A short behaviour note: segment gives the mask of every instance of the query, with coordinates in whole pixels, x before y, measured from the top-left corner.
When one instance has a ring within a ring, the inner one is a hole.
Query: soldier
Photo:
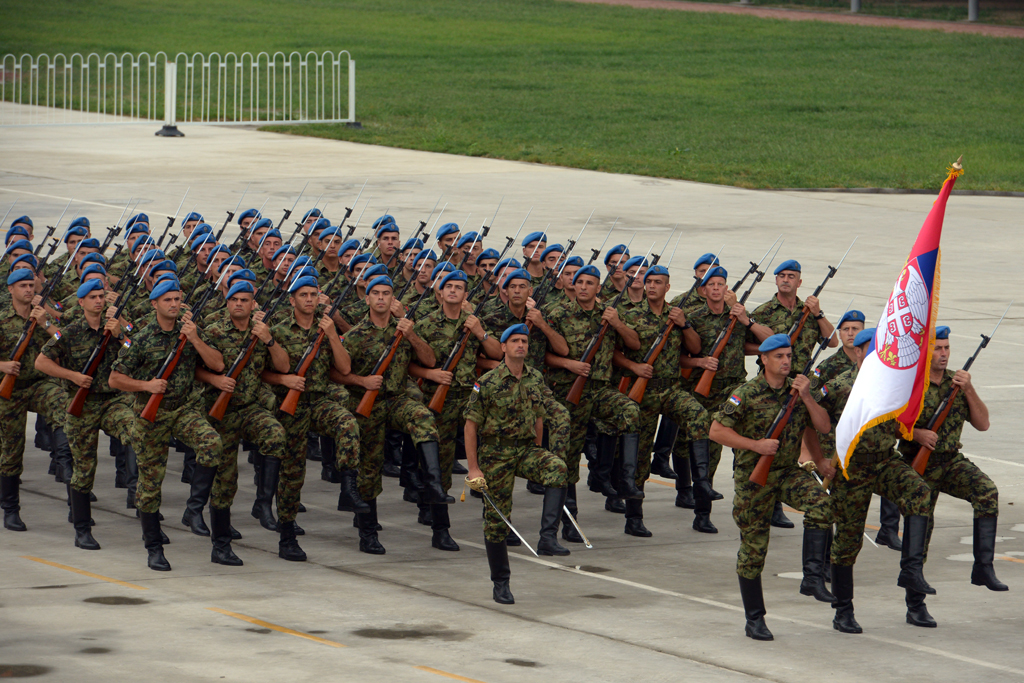
[[[632,277],[632,284],[626,289],[626,293],[619,301],[618,307],[619,313],[624,313],[635,308],[642,303],[645,297],[645,274],[650,264],[644,255],[629,258],[622,266],[622,270],[627,279]]]
[[[89,223],[88,219],[81,217],[75,219],[69,226],[69,228],[65,234],[63,240],[67,249],[65,253],[50,260],[44,270],[44,276],[49,280],[56,274],[62,270],[70,257],[75,251],[79,242],[87,238],[88,235]]]
[[[444,253],[455,244],[458,239],[460,232],[459,226],[454,223],[446,223],[439,228],[436,237],[438,250]]]
[[[194,242],[204,235],[209,235],[213,236],[213,227],[205,223],[199,223],[193,230],[190,236],[187,240],[183,240],[183,244],[178,246],[174,260],[179,271],[184,272],[187,264],[191,268],[194,263],[195,259],[191,259],[192,264],[189,264],[191,252],[191,243]]]
[[[76,547],[88,550],[101,549],[90,532],[91,515],[89,494],[92,490],[96,474],[98,432],[102,430],[125,445],[130,488],[135,488],[131,479],[137,479],[132,401],[128,394],[115,392],[108,384],[109,373],[121,345],[127,343],[121,323],[113,317],[114,309],[109,307],[105,323],[102,312],[107,303],[103,280],[91,279],[83,283],[76,292],[81,317],[65,327],[63,335],[49,339],[35,359],[34,366],[39,371],[62,381],[67,396],[74,396],[71,390],[88,389],[89,393],[78,417],[71,414],[69,402],[65,423],[67,438],[73,458],[73,476],[67,482]],[[112,337],[93,376],[82,374],[77,368],[85,368],[93,352],[101,343],[106,333]]]
[[[132,346],[121,350],[108,379],[111,389],[135,393],[135,423],[139,480],[136,496],[136,504],[142,523],[144,544],[147,550],[149,568],[158,571],[172,570],[162,551],[166,542],[160,528],[161,487],[165,476],[169,441],[174,436],[197,453],[197,466],[216,468],[220,461],[223,449],[218,434],[208,423],[193,393],[195,388],[195,367],[200,358],[207,368],[220,373],[224,368],[222,354],[206,344],[189,311],[179,318],[181,307],[181,288],[176,280],[169,278],[159,282],[149,295],[155,314],[154,321],[137,334]],[[173,352],[182,335],[188,342],[182,349],[177,366],[167,380],[156,376],[164,359]],[[140,416],[151,395],[163,395],[159,411],[153,423]]]
[[[265,308],[270,304],[272,296],[275,291],[279,293],[286,288],[285,281],[297,256],[297,251],[290,245],[284,245],[274,252],[271,267],[272,278],[259,294],[258,307]],[[244,262],[240,262],[240,266],[244,268]]]
[[[190,269],[179,268],[179,280],[183,292],[188,292],[195,288],[196,284],[203,279],[208,271],[208,259],[217,243],[212,233],[205,233],[191,242],[191,250],[194,254],[193,265]]]
[[[542,305],[541,309],[545,316],[550,317],[552,311],[562,307],[575,300],[575,290],[572,284],[573,277],[584,264],[583,258],[577,256],[570,256],[562,267],[561,274],[555,284],[555,291],[550,293]]]
[[[245,244],[246,251],[243,254],[250,266],[254,265],[260,258],[260,250],[263,244],[265,235],[274,228],[273,223],[269,218],[261,218],[250,225]],[[280,239],[280,232],[277,237]]]
[[[378,262],[385,264],[388,268],[397,273],[395,261],[400,242],[400,232],[394,218],[388,214],[378,219],[373,225],[376,241],[376,245],[372,253]]]
[[[453,260],[467,276],[467,287],[472,288],[479,279],[479,274],[476,262],[480,255],[484,252],[483,241],[483,236],[475,231],[472,231],[462,236],[459,241],[458,246],[462,253],[458,258]]]
[[[513,260],[508,260],[507,266],[501,274],[504,261],[497,266],[502,279],[499,279],[499,297],[488,303],[481,312],[481,318],[485,328],[492,331],[503,330],[518,322],[530,324],[532,341],[527,362],[533,369],[543,370],[546,349],[545,344],[557,355],[563,356],[569,352],[564,338],[547,322],[541,311],[527,305],[533,292],[532,277],[527,270],[517,268],[518,264]]]
[[[710,433],[710,439],[733,449],[735,490],[733,517],[740,531],[741,543],[737,560],[737,570],[746,619],[745,634],[756,640],[774,640],[764,621],[765,610],[761,580],[770,535],[769,514],[777,499],[782,499],[804,512],[805,539],[809,535],[817,538],[818,568],[823,565],[825,538],[833,520],[832,501],[808,471],[797,464],[802,436],[809,424],[819,431],[830,430],[829,416],[810,393],[810,380],[804,375],[790,376],[792,354],[788,335],[776,334],[763,341],[759,348],[763,371],[736,390],[714,415]],[[767,430],[793,390],[798,394],[789,400],[800,400],[778,439],[766,438]],[[762,456],[775,456],[764,487],[748,480]],[[822,461],[817,465],[827,471],[828,463]]]
[[[345,267],[340,261],[340,250],[342,246],[349,246],[343,241],[342,228],[331,226],[321,230],[319,244],[323,254],[319,265],[321,273],[319,284],[321,288],[325,288],[340,270]],[[351,271],[354,261],[360,258],[364,261],[372,259],[371,254],[361,254],[349,261],[348,267]]]
[[[401,302],[405,306],[409,306],[417,300],[430,285],[432,281],[431,274],[437,263],[437,255],[432,249],[421,250],[413,260],[413,274],[415,278]]]
[[[541,447],[544,417],[548,412],[545,404],[554,400],[539,371],[526,364],[531,331],[523,324],[514,324],[504,331],[500,339],[504,360],[493,370],[483,375],[473,387],[465,413],[466,422],[464,427],[468,466],[467,482],[474,490],[487,492],[491,500],[485,503],[483,529],[495,603],[515,604],[509,587],[510,571],[506,538],[509,530],[501,518],[511,514],[515,476],[538,482],[548,490],[564,490],[567,480],[567,469],[563,459]]]
[[[276,252],[282,248],[283,240],[280,232],[275,228],[271,228],[262,234],[261,239],[262,241],[260,245],[256,256],[250,266],[260,282],[266,279],[275,266],[274,260]],[[230,249],[228,253],[230,256]]]
[[[403,246],[398,257],[399,266],[397,274],[394,280],[396,289],[401,290],[412,278],[414,271],[413,263],[415,258],[425,247],[423,241],[417,238],[410,238]]]
[[[900,512],[906,517],[902,546],[901,570],[897,584],[906,589],[907,623],[923,626],[935,625],[924,605],[924,594],[934,594],[935,590],[926,581],[922,571],[927,534],[930,493],[926,482],[901,459],[895,448],[899,435],[897,422],[891,419],[866,429],[860,434],[844,476],[835,476],[831,493],[836,519],[836,532],[832,547],[832,588],[834,592],[836,613],[833,627],[843,633],[861,633],[862,629],[854,618],[853,597],[854,593],[853,566],[863,543],[864,528],[872,494],[877,493],[901,504]],[[876,330],[866,330],[859,332],[854,341],[858,366],[845,372],[814,393],[822,407],[827,410],[833,425],[838,423]],[[834,468],[826,462],[823,474],[832,477]]]
[[[190,241],[194,230],[198,225],[206,222],[202,215],[192,210],[182,221],[182,225],[181,234],[184,242]]]
[[[462,335],[468,333],[468,339],[458,364],[446,371],[440,367],[428,369],[412,362],[409,367],[411,376],[428,380],[425,390],[428,397],[442,385],[450,386],[441,411],[436,418],[440,446],[439,450],[442,480],[441,485],[445,492],[450,490],[452,482],[452,470],[456,456],[457,442],[464,443],[461,417],[468,401],[475,379],[476,355],[481,351],[493,358],[501,357],[500,343],[485,330],[477,317],[463,310],[462,306],[466,299],[467,277],[463,271],[455,270],[441,280],[442,306],[421,322],[419,333],[430,345],[437,360],[442,363],[458,344]],[[431,506],[433,535],[432,546],[441,550],[456,551],[460,548],[449,534],[450,525],[447,505],[435,504]]]
[[[961,453],[960,437],[966,421],[978,431],[986,431],[990,427],[988,410],[972,383],[970,373],[964,370],[953,371],[948,368],[950,350],[948,326],[938,326],[930,368],[930,383],[924,398],[923,407],[913,433],[913,441],[900,441],[899,449],[907,463],[911,463],[922,446],[933,451],[923,476],[930,489],[928,508],[929,525],[924,552],[925,562],[934,524],[934,509],[940,492],[971,502],[974,514],[973,541],[974,562],[971,578],[971,584],[985,586],[993,591],[1005,591],[1009,588],[996,577],[993,564],[998,516],[998,490],[993,481]],[[955,386],[960,388],[947,417],[937,431],[928,430],[928,422]],[[915,615],[914,625],[935,626],[934,619],[930,623],[916,623],[927,611]],[[908,609],[908,622],[912,616]],[[924,597],[920,596],[922,609]]]
[[[321,217],[314,219],[310,216],[304,224],[313,221],[310,227],[304,228],[309,231],[309,237],[304,252],[299,256],[307,256],[312,259],[319,255],[322,249],[319,238],[322,231],[330,227],[330,222],[326,219]],[[317,216],[320,216],[318,209]]]
[[[71,482],[73,475],[72,455],[63,427],[66,398],[64,390],[53,380],[34,368],[35,358],[47,341],[60,332],[50,322],[35,293],[35,278],[32,270],[16,269],[7,276],[7,288],[11,297],[11,306],[0,311],[0,356],[9,360],[30,318],[37,323],[26,349],[19,361],[11,360],[0,361],[0,373],[17,377],[10,399],[0,398],[0,433],[6,436],[0,441],[0,505],[4,512],[4,528],[15,531],[26,531],[26,526],[20,517],[19,487],[23,464],[27,411],[43,415],[53,430],[53,457],[60,473],[58,481]]]
[[[604,264],[608,274],[601,289],[600,295],[601,301],[610,301],[625,287],[626,276],[619,266],[631,257],[628,248],[625,244],[618,244],[609,249],[604,258]]]
[[[524,269],[530,273],[534,287],[538,286],[545,271],[545,269],[539,257],[545,250],[547,241],[547,237],[545,233],[538,231],[529,234],[521,241],[524,261],[525,264]]]
[[[830,339],[828,346],[833,348],[839,345],[838,340],[831,336],[834,329],[821,310],[818,298],[812,295],[805,302],[796,295],[802,283],[800,262],[788,260],[779,265],[774,272],[778,292],[767,302],[756,308],[752,316],[757,322],[769,328],[775,333],[789,334],[791,328],[799,322],[806,306],[813,320],[804,325],[792,348],[791,372],[794,376],[799,373],[813,354],[813,350],[819,338]],[[773,511],[771,524],[780,528],[793,528],[794,524],[785,516],[780,500]],[[752,332],[747,332],[747,354],[755,354],[759,341]]]
[[[551,325],[565,349],[550,345],[544,361],[549,365],[552,391],[569,412],[571,429],[566,459],[568,492],[560,487],[545,490],[545,504],[538,553],[568,556],[569,551],[557,543],[556,535],[563,502],[567,497],[571,502],[565,506],[576,516],[576,484],[579,479],[579,463],[589,422],[594,419],[616,431],[609,434],[599,434],[599,469],[595,474],[602,493],[608,497],[621,497],[628,500],[625,533],[640,536],[651,536],[642,523],[643,486],[647,473],[639,462],[641,410],[612,384],[612,360],[615,349],[620,344],[631,350],[640,349],[640,338],[633,325],[621,318],[614,307],[597,301],[600,284],[600,272],[594,265],[579,268],[573,280],[577,299],[552,312]],[[581,360],[587,347],[606,323],[615,334],[606,334],[589,364]],[[611,486],[611,473],[617,442],[620,446],[622,459],[622,484],[619,491]],[[577,377],[587,378],[583,394],[576,406],[566,398]],[[563,538],[572,542],[583,541],[567,518],[563,526]],[[548,500],[555,495],[563,497],[556,505]]]

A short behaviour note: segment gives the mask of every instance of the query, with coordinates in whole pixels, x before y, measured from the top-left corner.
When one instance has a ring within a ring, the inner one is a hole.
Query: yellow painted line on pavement
[[[148,588],[90,572],[73,567],[31,556],[21,556],[22,558],[89,577],[125,587],[138,590],[148,590]]]
[[[997,556],[996,559],[1020,563],[1024,564],[1024,560],[1017,558],[1006,556]]]
[[[322,644],[337,648],[347,647],[342,644],[288,628],[245,615],[214,607],[210,607],[206,609],[275,631],[305,639]]]
[[[467,683],[484,683],[476,679],[465,677],[429,667],[423,666],[416,666],[413,668],[424,671],[455,680]]]

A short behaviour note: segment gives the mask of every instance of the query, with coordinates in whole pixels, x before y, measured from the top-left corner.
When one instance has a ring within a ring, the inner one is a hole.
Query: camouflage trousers
[[[43,416],[53,429],[63,428],[65,416],[66,394],[62,386],[55,381],[47,379],[35,382],[28,386],[15,388],[10,399],[0,398],[0,455],[0,476],[15,477],[22,475],[27,415],[29,411]]]
[[[609,382],[588,381],[579,404],[574,405],[566,401],[564,407],[568,412],[569,438],[563,459],[566,463],[569,484],[578,483],[581,456],[586,437],[588,423],[593,420],[599,421],[601,428],[615,430],[611,433],[638,433],[642,427],[641,408]],[[563,397],[568,393],[571,385],[556,387],[555,395]],[[549,443],[555,443],[555,437],[549,425]],[[647,467],[649,474],[650,458],[648,454]]]
[[[717,375],[707,398],[695,393],[692,394],[695,400],[699,402],[709,415],[713,415],[719,408],[745,380],[726,379],[722,381]],[[715,474],[720,463],[723,451],[723,446],[711,440],[709,447],[709,464],[708,479],[713,482]],[[676,448],[681,450],[674,450],[674,454],[678,457],[688,457],[689,453],[682,439],[678,439]]]
[[[385,434],[386,430],[396,430],[409,434],[414,444],[439,440],[434,416],[425,405],[404,395],[383,396],[379,394],[369,418],[356,415],[360,435],[359,454],[359,471],[357,480],[360,496],[365,502],[374,499],[382,492],[382,472]],[[353,395],[349,404],[353,414],[361,398]]]
[[[639,453],[636,483],[639,488],[649,477],[652,459],[652,451],[657,428],[659,415],[664,415],[680,427],[676,443],[681,445],[683,457],[689,457],[688,442],[708,438],[711,420],[707,411],[690,393],[677,386],[670,386],[663,388],[655,388],[653,379],[645,393],[640,407],[640,434]]]
[[[293,416],[279,411],[277,418],[285,433],[285,444],[280,465],[276,502],[279,521],[290,522],[296,520],[306,468],[306,451],[307,433],[311,428],[312,402],[303,394]]]
[[[73,458],[73,477],[71,483],[72,488],[82,492],[88,492],[92,490],[97,469],[97,449],[99,430],[105,431],[111,438],[116,438],[123,444],[134,448],[136,444],[135,431],[135,415],[132,408],[133,400],[130,394],[118,393],[98,395],[90,392],[79,418],[67,413],[65,420],[65,430]]]
[[[853,566],[863,543],[863,536],[872,494],[876,493],[896,504],[903,516],[928,515],[931,497],[930,490],[924,479],[900,458],[894,454],[878,462],[864,465],[852,461],[847,470],[848,479],[838,472],[833,484],[831,494],[836,516],[836,531],[832,547],[831,562],[840,566]]]
[[[940,492],[970,502],[973,508],[975,518],[998,517],[998,490],[993,481],[975,464],[958,452],[942,462],[936,462],[943,454],[933,453],[930,459],[923,478],[930,489],[928,508],[929,523],[925,548],[925,560],[934,526],[934,511]]]
[[[753,470],[753,463],[745,467],[737,467],[734,474],[735,491],[733,517],[740,531],[740,546],[737,558],[737,572],[742,578],[756,579],[763,570],[770,538],[770,521],[776,501],[781,500],[804,513],[804,528],[809,529],[831,530],[833,519],[833,501],[811,474],[796,466],[770,471],[766,485],[762,487],[748,480]]]
[[[496,441],[484,440],[478,445],[477,454],[478,465],[487,483],[488,493],[502,514],[509,518],[512,510],[514,482],[517,475],[546,487],[564,488],[568,481],[566,464],[561,458],[538,446],[523,446],[503,447]],[[490,504],[484,501],[484,513],[483,528],[485,540],[498,544],[504,541],[509,531],[508,527]]]
[[[472,388],[460,387],[452,387],[446,397],[441,414],[435,416],[436,425],[439,437],[439,455],[442,479],[442,488],[446,491],[450,490],[452,483],[452,470],[454,463],[458,441],[465,421],[463,414],[472,392]]]
[[[260,402],[239,406],[230,405],[225,413],[223,420],[209,420],[220,437],[223,452],[210,495],[210,507],[222,510],[230,508],[238,488],[238,452],[240,443],[243,439],[256,445],[264,456],[283,459],[285,447],[285,431],[281,424]],[[212,408],[212,400],[208,403]]]
[[[207,421],[203,403],[197,401],[171,409],[162,405],[153,424],[137,415],[135,421],[137,463],[139,476],[136,494],[136,508],[143,513],[158,513],[161,502],[161,488],[166,472],[169,443],[173,436],[195,451],[197,464],[207,467],[219,467],[223,458],[223,450],[219,434]],[[140,411],[144,404],[136,406]]]

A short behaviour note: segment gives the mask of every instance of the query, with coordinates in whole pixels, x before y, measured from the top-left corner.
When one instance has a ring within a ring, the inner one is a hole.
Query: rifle
[[[31,316],[31,306],[30,314],[24,325],[23,330],[10,355],[10,360],[19,362],[27,350],[32,336],[37,325],[37,321]],[[43,289],[39,306],[44,307],[46,302],[54,288],[59,285],[62,278],[73,262],[74,257],[81,246],[80,241],[74,252],[69,258],[64,267]],[[0,397],[10,399],[17,379],[17,375],[5,374],[0,383]]]
[[[717,360],[724,351],[730,340],[736,325],[738,318],[733,317],[728,326],[719,333],[718,337],[713,345],[709,356]],[[705,397],[709,396],[712,384],[717,374],[717,370],[704,369],[695,389],[695,393]],[[750,286],[744,293],[739,301],[741,305],[746,303],[753,290],[762,279],[781,248],[781,243],[766,267],[765,271],[757,270],[757,274]]]
[[[46,240],[50,238],[56,230],[71,204],[75,200],[71,199],[58,219],[56,223],[48,228],[47,235],[41,241],[34,252],[34,255],[37,257]],[[51,257],[55,250],[57,245],[64,240],[69,229],[66,229],[64,234],[60,240],[54,240],[47,255],[42,261],[36,271],[37,273],[41,273],[46,264],[47,260]]]
[[[190,189],[190,186],[184,195],[174,216],[172,217],[168,216],[168,222],[163,232],[157,242],[157,248],[161,247],[163,240],[174,223],[186,197]]]
[[[792,345],[795,345],[798,338],[810,314],[810,310],[805,306],[803,312],[799,321],[792,326],[788,333]],[[813,296],[817,297],[824,288],[830,279],[835,275],[858,238],[856,237],[836,267],[829,266],[829,271],[820,285],[814,291]]]
[[[609,322],[603,322],[596,336],[591,339],[579,361],[583,363],[591,364],[610,326]],[[567,400],[574,405],[579,405],[589,375],[587,376],[577,376],[567,396]],[[636,278],[636,272],[633,276],[629,276],[627,284],[609,306],[616,309],[621,299]],[[644,258],[648,256],[655,245],[653,244]]]
[[[942,426],[949,414],[955,399],[960,392],[960,387],[955,384],[945,397],[929,420],[925,428],[930,431],[937,432]],[[973,355],[967,359],[962,369],[968,371],[981,352],[988,344],[1008,312],[1012,301],[989,335],[980,335],[982,340]],[[933,450],[921,445],[912,462],[912,467],[918,474],[923,475],[926,469]]]
[[[760,264],[767,255],[778,242],[782,238],[781,234],[769,248],[764,256],[757,263],[750,261],[750,266],[743,276],[733,287],[731,291],[736,292],[740,286],[741,287],[748,277],[758,271]]]
[[[120,224],[131,202],[134,197],[130,197],[121,214],[112,228],[108,229],[108,234],[100,249],[100,253],[103,254],[106,250],[110,243],[114,241],[120,233],[122,229]]]
[[[241,227],[239,234],[233,241],[229,248],[234,253],[241,240],[243,245],[248,238],[252,231],[250,227]],[[262,211],[269,199],[269,196],[257,211],[255,216],[252,219],[249,225],[252,226],[262,219]]]
[[[50,226],[47,228],[47,232],[35,249],[33,255],[38,258],[39,253],[42,249],[48,239],[52,236],[55,231],[56,227],[54,226]],[[57,243],[55,240],[53,247],[55,247]]]
[[[579,240],[586,229],[593,214],[593,210],[592,213],[575,239],[570,239],[565,250],[560,257],[561,264],[546,271],[541,282],[533,296],[535,303],[535,307],[539,309],[545,300],[551,289],[561,276],[565,266],[569,260],[570,256]],[[551,273],[555,273],[554,277],[551,277]]]
[[[0,219],[0,225],[2,225],[6,220],[9,215],[18,202],[18,200],[16,197],[15,201],[7,211],[4,216],[3,219]]]
[[[782,433],[788,424],[797,403],[795,399],[799,393],[794,389],[790,392],[768,430],[765,439],[779,440]],[[771,455],[761,455],[748,480],[761,486],[766,486],[769,472],[775,456]],[[813,356],[806,364],[801,374],[807,376],[810,372],[819,355],[827,346],[836,333],[835,328],[829,338],[823,338]]]
[[[282,217],[279,222],[275,227],[279,232],[285,220],[287,220],[293,212],[304,193],[309,181],[307,181],[296,200],[291,209],[285,209]]]
[[[219,242],[227,226],[233,219],[252,182],[250,182],[244,190],[234,210],[230,210],[226,212],[227,214],[226,218],[215,238],[219,244]],[[168,249],[174,241],[173,238],[168,245]],[[180,252],[181,247],[179,246],[178,256]]]
[[[614,222],[612,226],[609,230],[600,248],[596,249],[591,249],[592,253],[587,265],[592,265],[594,261],[598,259],[606,244],[611,234],[614,229],[615,224]]]

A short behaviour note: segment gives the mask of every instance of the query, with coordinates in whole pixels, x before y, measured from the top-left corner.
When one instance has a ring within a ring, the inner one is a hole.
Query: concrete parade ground
[[[114,468],[102,435],[93,509],[98,553],[75,549],[63,487],[46,474],[49,456],[32,446],[34,415],[29,417],[21,502],[27,533],[0,530],[0,675],[59,681],[478,681],[486,682],[739,681],[1020,681],[1024,676],[1020,642],[1024,624],[1024,464],[1019,417],[1024,407],[1024,271],[1021,267],[1023,198],[955,195],[949,199],[943,238],[939,323],[952,326],[950,367],[960,367],[1011,301],[1017,299],[997,335],[972,368],[974,383],[991,411],[991,431],[964,430],[964,451],[994,479],[1001,493],[996,572],[1011,592],[998,594],[970,584],[972,517],[970,504],[942,496],[925,574],[938,593],[926,602],[940,627],[926,630],[905,624],[904,590],[896,586],[900,553],[866,542],[855,568],[856,614],[865,634],[847,636],[833,630],[831,606],[798,594],[801,560],[800,514],[790,511],[796,530],[774,530],[763,582],[773,643],[746,639],[735,565],[739,534],[731,518],[730,454],[724,456],[714,487],[726,495],[711,514],[721,533],[707,536],[691,530],[692,512],[675,507],[672,482],[656,476],[646,488],[645,523],[655,536],[645,540],[623,534],[623,517],[604,510],[603,498],[580,487],[580,522],[595,547],[572,546],[569,557],[535,559],[525,547],[511,549],[513,606],[493,603],[477,498],[453,505],[451,532],[462,551],[450,554],[430,548],[430,529],[416,523],[416,506],[402,501],[397,479],[386,479],[379,502],[384,557],[360,553],[351,513],[336,512],[337,486],[320,480],[318,463],[309,463],[303,494],[306,564],[277,558],[278,534],[264,530],[248,513],[254,497],[252,469],[242,453],[233,522],[244,538],[232,545],[245,566],[230,568],[210,563],[210,542],[179,523],[189,488],[180,482],[181,454],[172,450],[162,497],[171,573],[149,571],[139,523],[113,484]],[[599,247],[616,219],[608,245],[633,239],[631,252],[661,251],[674,226],[682,237],[671,268],[675,291],[687,288],[696,256],[718,250],[731,274],[739,274],[781,234],[786,241],[778,258],[796,258],[803,266],[801,297],[808,297],[857,236],[859,241],[821,296],[823,310],[834,323],[851,301],[874,325],[935,196],[930,195],[760,191],[397,149],[212,126],[182,126],[185,138],[154,137],[158,124],[0,128],[0,216],[13,201],[35,221],[37,239],[73,197],[69,214],[87,215],[100,239],[133,195],[158,232],[190,186],[181,215],[194,206],[217,228],[251,182],[241,208],[260,207],[276,222],[308,181],[298,217],[322,194],[327,217],[336,222],[366,183],[350,224],[369,203],[355,236],[386,210],[396,217],[405,239],[441,197],[444,218],[472,230],[489,220],[504,199],[486,244],[500,248],[533,208],[524,232],[547,229],[550,243],[570,240],[595,211],[576,253]],[[519,481],[512,520],[535,545],[542,502]],[[775,293],[770,274],[752,294],[748,311]],[[934,159],[935,188],[944,178],[950,159]],[[966,179],[972,171],[970,150],[963,150]],[[878,524],[878,497],[868,523]]]

